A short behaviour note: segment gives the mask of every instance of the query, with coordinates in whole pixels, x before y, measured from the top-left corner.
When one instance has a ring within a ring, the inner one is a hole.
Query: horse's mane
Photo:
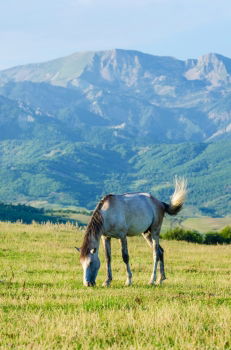
[[[87,226],[86,231],[81,249],[81,257],[86,257],[88,253],[89,255],[89,246],[92,236],[97,238],[100,232],[103,225],[103,218],[101,212],[100,214],[100,209],[101,209],[105,201],[111,196],[113,195],[109,194],[108,194],[101,199],[97,205]]]

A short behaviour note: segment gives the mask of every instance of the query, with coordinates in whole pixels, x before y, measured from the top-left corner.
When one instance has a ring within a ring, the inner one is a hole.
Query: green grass
[[[95,289],[82,287],[82,268],[79,263],[79,256],[73,247],[82,244],[83,232],[70,225],[31,225],[0,223],[0,239],[1,243],[0,258],[0,349],[133,349],[215,350],[231,349],[230,325],[231,321],[230,274],[230,261],[231,245],[209,246],[192,244],[184,242],[162,241],[165,253],[167,279],[163,285],[155,287],[148,286],[152,268],[152,252],[142,237],[129,239],[129,249],[134,280],[133,286],[125,287],[125,268],[120,255],[120,246],[117,240],[112,240],[113,266],[113,274],[114,280],[110,288],[100,287],[105,277],[104,257],[101,246],[100,254],[102,264]]]

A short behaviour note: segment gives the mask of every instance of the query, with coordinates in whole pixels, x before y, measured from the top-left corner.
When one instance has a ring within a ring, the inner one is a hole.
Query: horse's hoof
[[[160,278],[157,283],[158,285],[162,284],[165,279],[166,281],[166,277],[164,276]]]
[[[129,280],[125,282],[125,286],[131,286],[132,285],[132,281]]]
[[[110,287],[110,282],[109,281],[105,281],[102,285],[104,287]]]
[[[155,286],[155,282],[151,280],[150,282],[149,280],[149,285],[151,286]]]
[[[92,287],[96,286],[96,283],[94,282],[86,282],[85,281],[84,286],[88,287]]]

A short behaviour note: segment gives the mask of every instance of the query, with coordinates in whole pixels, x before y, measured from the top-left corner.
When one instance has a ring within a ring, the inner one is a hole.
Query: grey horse
[[[136,236],[142,234],[153,250],[153,258],[154,262],[152,275],[149,284],[155,284],[157,277],[157,267],[160,262],[160,276],[159,283],[166,279],[164,268],[164,251],[159,242],[159,236],[163,219],[165,214],[176,215],[181,209],[183,205],[187,191],[187,181],[183,178],[175,178],[175,190],[170,200],[170,204],[162,202],[155,198],[151,194],[142,192],[132,193],[127,193],[119,195],[109,194],[102,198],[96,207],[89,223],[87,227],[83,243],[81,248],[77,248],[80,252],[80,259],[83,269],[83,282],[85,286],[94,286],[100,265],[98,253],[100,241],[100,237],[102,239],[105,251],[107,270],[107,277],[103,286],[109,286],[112,280],[111,259],[111,238],[115,238],[120,239],[121,244],[123,261],[126,265],[127,275],[126,285],[132,285],[132,274],[129,263],[129,257],[127,243],[127,237]]]

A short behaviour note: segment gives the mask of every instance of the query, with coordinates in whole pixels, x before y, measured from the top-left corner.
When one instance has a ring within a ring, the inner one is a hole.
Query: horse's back
[[[127,193],[120,195],[112,195],[106,199],[101,209],[102,214],[104,219],[104,228],[108,235],[115,237],[121,234],[125,234],[129,236],[138,235],[143,232],[147,230],[152,224],[155,219],[157,208],[157,204],[155,203],[155,199],[148,193],[139,192],[135,193]]]

